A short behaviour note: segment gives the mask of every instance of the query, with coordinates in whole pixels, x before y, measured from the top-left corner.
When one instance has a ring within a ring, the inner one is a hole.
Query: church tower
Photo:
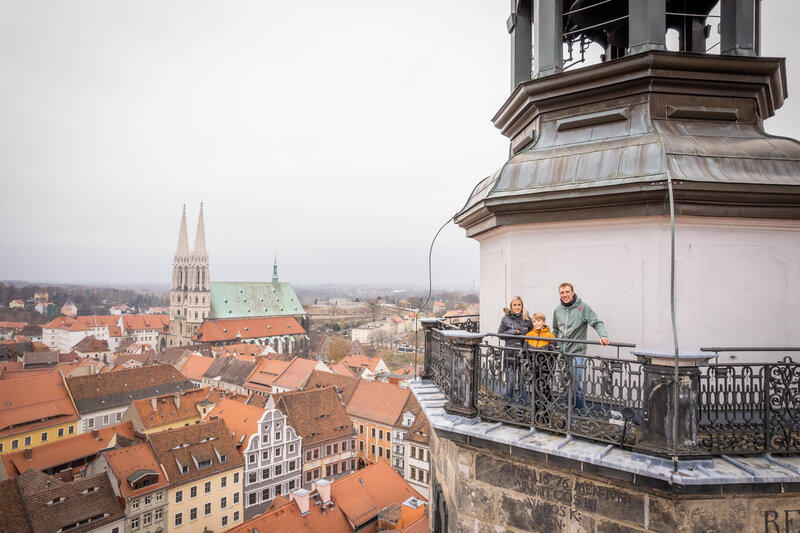
[[[201,203],[193,252],[189,253],[185,204],[183,211],[179,232],[177,249],[174,258],[170,299],[170,331],[161,347],[182,346],[192,344],[192,337],[209,314],[211,305],[208,255],[206,250],[203,207]]]

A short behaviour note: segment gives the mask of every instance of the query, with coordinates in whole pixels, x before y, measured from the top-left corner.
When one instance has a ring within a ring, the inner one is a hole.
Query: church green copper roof
[[[290,284],[286,282],[210,282],[211,302],[211,317],[219,319],[278,316],[306,314]]]

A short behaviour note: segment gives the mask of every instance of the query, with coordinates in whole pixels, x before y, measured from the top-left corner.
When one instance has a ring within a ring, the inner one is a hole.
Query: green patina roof
[[[219,319],[293,315],[306,314],[290,284],[286,282],[210,282],[211,302],[211,317]]]

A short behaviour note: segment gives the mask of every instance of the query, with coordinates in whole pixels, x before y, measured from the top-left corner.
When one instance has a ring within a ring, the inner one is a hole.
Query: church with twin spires
[[[183,209],[171,278],[169,327],[159,337],[159,351],[172,347],[199,345],[219,346],[240,343],[261,345],[281,354],[306,354],[308,347],[308,317],[290,284],[278,281],[277,260],[275,260],[271,282],[212,282],[210,278],[209,258],[206,246],[203,207],[201,203],[193,249],[190,253],[185,205]]]

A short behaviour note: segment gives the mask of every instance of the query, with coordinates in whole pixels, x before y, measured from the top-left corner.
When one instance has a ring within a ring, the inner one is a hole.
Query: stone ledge
[[[455,442],[506,453],[512,456],[517,456],[629,482],[641,487],[657,489],[677,494],[736,494],[757,491],[770,494],[784,492],[800,485],[800,457],[794,456],[782,457],[778,460],[767,455],[735,457],[733,461],[720,456],[697,461],[680,461],[678,471],[673,473],[671,463],[661,458],[576,438],[491,422],[485,422],[478,418],[455,417],[444,412],[443,406],[447,399],[432,382],[411,381],[409,385],[437,434]]]

